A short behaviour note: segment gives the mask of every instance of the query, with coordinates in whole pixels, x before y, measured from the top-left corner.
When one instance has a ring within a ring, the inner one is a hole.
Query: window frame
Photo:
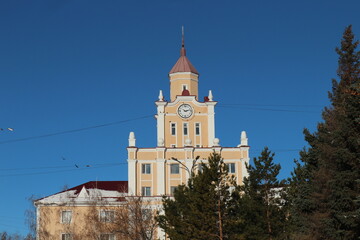
[[[177,124],[175,122],[171,122],[170,125],[170,132],[171,136],[176,136],[176,134],[177,130],[176,132]]]
[[[72,234],[70,233],[62,233],[61,236],[61,240],[72,240],[73,238]]]
[[[189,124],[185,122],[183,124],[183,134],[184,136],[188,136],[189,134]]]
[[[179,186],[170,186],[170,196],[174,196],[174,193],[175,191],[178,187]]]
[[[141,168],[142,168],[141,172],[143,173],[141,174],[151,174],[151,164],[149,163],[142,163]]]
[[[226,163],[226,165],[228,169],[228,173],[234,174],[235,172],[236,174],[236,164],[234,163]]]
[[[100,233],[100,240],[116,240],[116,235],[113,233]]]
[[[116,211],[112,210],[101,209],[99,213],[99,216],[100,222],[108,223],[115,222],[115,212]]]
[[[72,211],[70,210],[62,210],[61,213],[61,223],[64,224],[70,224],[72,221]],[[69,216],[66,216],[63,214],[67,214],[65,213],[69,214]]]
[[[151,187],[148,186],[144,186],[141,188],[141,192],[142,196],[151,196]]]
[[[170,174],[180,174],[180,165],[177,163],[171,163],[170,166]]]
[[[196,136],[200,136],[201,134],[201,123],[197,122],[195,124],[195,134]]]

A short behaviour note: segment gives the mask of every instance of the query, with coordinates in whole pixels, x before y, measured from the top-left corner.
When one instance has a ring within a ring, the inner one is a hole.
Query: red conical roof
[[[184,33],[182,36],[182,47],[180,51],[180,57],[176,63],[170,71],[169,74],[180,72],[189,72],[197,74],[199,74],[198,72],[186,56],[186,51],[184,45]]]

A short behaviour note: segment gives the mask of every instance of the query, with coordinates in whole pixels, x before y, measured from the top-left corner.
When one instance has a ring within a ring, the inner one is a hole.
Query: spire
[[[184,40],[184,26],[182,26],[182,46],[180,52],[180,56],[186,56],[186,52]]]
[[[184,28],[182,25],[182,44],[180,52],[180,57],[176,63],[170,71],[169,74],[180,72],[189,72],[197,74],[199,74],[195,68],[186,56],[186,52],[184,40]]]
[[[182,47],[183,49],[185,45],[184,44],[184,26],[182,26]]]

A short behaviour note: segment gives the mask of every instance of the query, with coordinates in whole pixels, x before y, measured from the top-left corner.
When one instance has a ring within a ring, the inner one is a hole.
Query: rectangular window
[[[235,173],[235,163],[228,163],[226,164],[228,168],[228,173]]]
[[[184,136],[187,136],[188,134],[188,123],[184,123],[183,126],[183,132]]]
[[[198,137],[200,134],[200,123],[195,123],[195,133]]]
[[[62,211],[61,214],[61,222],[67,224],[71,223],[72,215],[72,211],[68,211],[68,210],[66,211]]]
[[[170,189],[170,195],[173,196],[174,196],[174,193],[177,188],[177,186],[171,186]]]
[[[172,149],[173,148],[176,148],[176,144],[171,144]]]
[[[151,174],[151,164],[142,164],[142,174]]]
[[[176,134],[176,123],[171,123],[171,135],[175,136]]]
[[[100,221],[103,222],[114,222],[115,218],[115,212],[113,211],[105,210],[101,210],[100,213]]]
[[[188,89],[187,84],[182,84],[182,90],[187,90]]]
[[[142,187],[142,196],[151,196],[151,187]]]
[[[179,174],[179,168],[180,170],[179,164],[170,164],[170,173],[173,174]]]
[[[72,234],[67,233],[63,233],[61,236],[61,240],[72,240],[73,238],[72,239]]]
[[[115,240],[116,238],[115,239],[115,234],[100,234],[100,240]]]

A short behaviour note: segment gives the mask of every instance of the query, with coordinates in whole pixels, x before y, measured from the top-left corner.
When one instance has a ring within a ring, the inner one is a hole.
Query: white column
[[[212,103],[214,104],[208,104],[208,145],[209,147],[213,146],[213,141],[215,137],[215,116],[214,107],[216,103]]]
[[[166,160],[164,159],[157,159],[156,163],[157,165],[157,195],[164,195],[165,193],[165,180],[166,182],[165,175],[165,168]]]
[[[128,191],[129,195],[136,195],[137,193],[136,184],[136,168],[137,160],[133,159],[128,159]]]
[[[157,108],[157,117],[156,115],[157,121],[157,141],[158,143],[166,141],[165,140],[165,113],[164,109],[165,109],[166,102],[156,102]]]

